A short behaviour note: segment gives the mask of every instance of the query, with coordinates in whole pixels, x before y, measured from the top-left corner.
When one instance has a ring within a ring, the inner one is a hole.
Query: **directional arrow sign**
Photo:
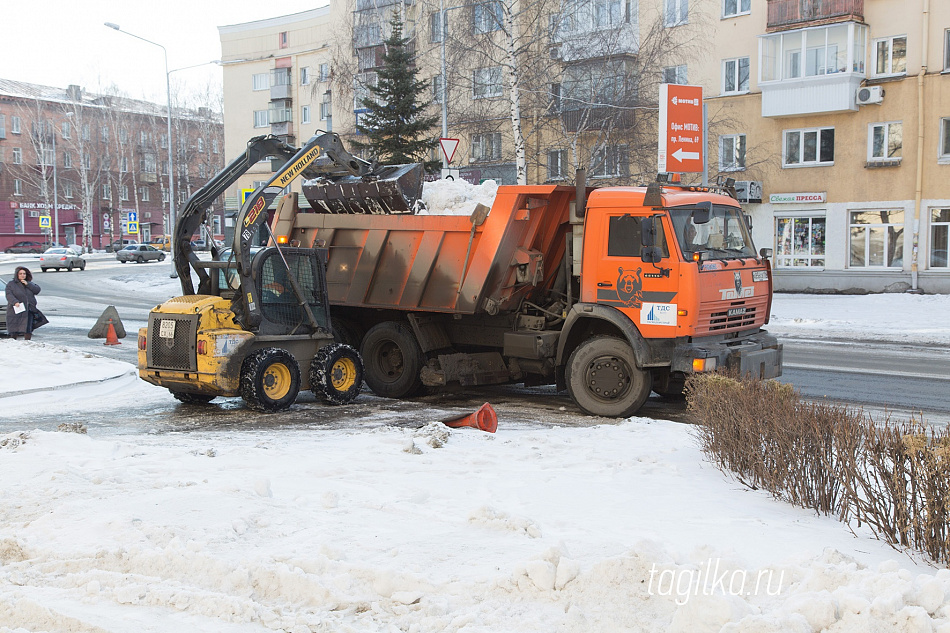
[[[660,84],[660,109],[658,159],[658,171],[700,173],[704,170],[703,159],[703,106],[702,87],[671,84]]]
[[[440,138],[439,143],[446,160],[446,163],[451,163],[455,152],[459,144],[459,139],[451,138]]]

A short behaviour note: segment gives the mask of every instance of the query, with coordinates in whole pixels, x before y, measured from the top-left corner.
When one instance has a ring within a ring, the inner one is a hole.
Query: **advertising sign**
[[[770,194],[769,199],[769,203],[774,204],[813,203],[823,203],[826,199],[826,192],[814,192],[812,193],[784,193]]]
[[[661,84],[659,102],[659,123],[658,172],[702,173],[704,168],[703,125],[703,104],[702,87],[673,84]]]

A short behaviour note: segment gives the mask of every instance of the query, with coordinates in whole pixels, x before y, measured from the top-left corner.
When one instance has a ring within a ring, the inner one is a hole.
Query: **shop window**
[[[948,253],[950,253],[950,209],[931,209],[931,247],[929,259],[929,268],[948,269]]]
[[[850,211],[850,221],[849,268],[869,268],[902,267],[903,260],[904,210],[875,210],[873,211]]]
[[[776,227],[775,266],[780,267],[823,267],[825,263],[826,244],[825,240],[826,218],[822,216],[811,216],[807,217],[788,217],[776,218]]]

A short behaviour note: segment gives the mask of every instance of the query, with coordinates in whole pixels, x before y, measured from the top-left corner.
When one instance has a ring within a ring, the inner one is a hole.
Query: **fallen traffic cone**
[[[496,413],[489,403],[484,403],[476,412],[458,417],[449,418],[441,421],[444,424],[452,428],[469,427],[476,428],[493,434],[497,428],[497,417]]]
[[[111,318],[110,318],[108,326],[106,341],[103,345],[120,345],[121,343],[118,339],[114,325]]]

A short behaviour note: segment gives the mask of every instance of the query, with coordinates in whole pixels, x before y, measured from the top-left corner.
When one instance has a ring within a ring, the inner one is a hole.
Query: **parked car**
[[[116,259],[123,263],[130,261],[141,263],[152,260],[163,261],[165,258],[165,253],[149,245],[143,244],[132,244],[116,252]]]
[[[171,235],[159,235],[157,236],[152,236],[152,237],[149,243],[156,248],[167,252],[171,251]]]
[[[0,306],[0,333],[6,334],[7,332],[6,316],[5,289],[6,281],[0,278],[0,293],[3,293]]]
[[[193,249],[198,250],[207,250],[208,246],[205,240],[200,238],[191,241],[191,245]]]
[[[12,253],[40,253],[44,251],[48,245],[35,241],[20,241],[5,250],[5,253],[11,254]]]
[[[135,240],[127,239],[123,239],[121,240],[117,240],[106,246],[106,252],[117,252],[123,249],[128,246],[139,244]]]
[[[70,248],[58,247],[48,249],[40,256],[40,268],[44,273],[51,269],[58,271],[63,268],[71,272],[74,268],[78,268],[84,271],[86,263],[84,258],[76,251]]]

